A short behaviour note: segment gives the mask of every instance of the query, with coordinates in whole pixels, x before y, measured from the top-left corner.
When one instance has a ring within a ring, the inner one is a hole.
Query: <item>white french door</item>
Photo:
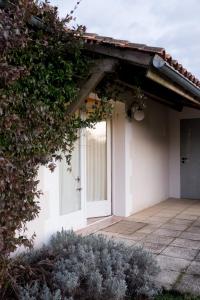
[[[47,232],[51,233],[62,230],[62,228],[66,230],[71,229],[76,230],[85,227],[86,223],[85,213],[84,196],[84,191],[82,188],[82,183],[81,179],[84,175],[83,176],[84,171],[81,165],[81,161],[83,158],[81,149],[82,137],[77,140],[72,156],[70,170],[64,158],[57,164],[57,168],[55,170],[52,174],[48,171],[48,177],[46,177],[47,182],[46,187],[48,194],[50,211],[48,220],[47,225]]]
[[[96,124],[94,128],[87,128],[85,136],[86,146],[86,165],[85,163],[86,171],[86,212],[87,218],[105,216],[111,215],[111,156],[110,121],[101,121]]]
[[[78,229],[85,226],[86,222],[85,218],[85,214],[84,207],[85,209],[84,200],[84,195],[82,185],[82,172],[83,172],[81,164],[83,159],[81,151],[82,137],[76,142],[72,156],[70,170],[64,158],[59,164],[59,216],[58,221],[61,226],[66,229]]]
[[[66,230],[71,229],[77,230],[86,226],[87,222],[87,218],[94,217],[107,216],[111,214],[111,169],[110,122],[103,121],[96,124],[96,126],[92,129],[86,129],[79,139],[77,141],[73,153],[71,163],[71,171],[67,170],[69,168],[64,158],[58,165],[54,172],[50,174],[49,170],[45,169],[44,182],[44,189],[48,205],[45,229],[49,236],[56,231],[60,231],[62,228]]]

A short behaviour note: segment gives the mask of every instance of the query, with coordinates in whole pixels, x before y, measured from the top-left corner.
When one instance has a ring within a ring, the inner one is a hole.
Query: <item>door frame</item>
[[[81,189],[80,191],[80,195],[81,209],[79,210],[64,214],[60,213],[61,189],[61,183],[60,162],[55,163],[57,166],[52,174],[47,168],[45,171],[45,176],[44,191],[48,196],[48,216],[46,224],[46,231],[49,235],[56,231],[61,231],[62,229],[69,230],[74,229],[72,230],[77,230],[86,226],[87,222],[85,216],[85,207],[84,203],[85,195],[83,187],[84,182],[81,181],[84,179],[84,168],[81,161],[84,161],[83,157],[84,153],[83,153],[81,145],[83,144],[83,135],[80,131],[79,152],[79,156],[80,180],[81,178],[80,185]]]
[[[183,183],[185,176],[184,172],[184,168],[183,164],[186,164],[187,167],[187,160],[191,161],[190,160],[190,157],[188,157],[189,153],[184,152],[183,144],[183,140],[182,139],[184,123],[187,123],[187,121],[198,120],[200,123],[200,116],[198,117],[192,117],[184,118],[180,119],[180,196],[181,198],[194,199],[199,199],[199,197],[194,196],[195,193],[191,196],[190,192],[186,188],[187,192],[185,192],[183,188],[184,184]],[[187,194],[188,194],[188,196],[184,195]],[[188,176],[191,177],[192,175]],[[187,180],[188,182],[188,177]]]
[[[80,130],[80,137],[79,148],[80,152],[79,156],[80,170],[80,187],[81,209],[70,213],[61,215],[60,212],[61,191],[60,187],[61,183],[60,177],[59,162],[56,163],[57,167],[52,174],[48,169],[44,170],[45,174],[44,179],[44,185],[43,192],[47,195],[48,201],[48,215],[46,219],[45,226],[45,231],[48,237],[49,236],[57,231],[61,231],[62,229],[69,230],[71,229],[76,230],[83,228],[87,226],[87,220],[88,216],[87,209],[87,203],[86,186],[87,182],[86,173],[86,140],[85,129]],[[109,199],[105,201],[110,201],[110,208],[104,216],[112,214],[112,199],[111,195],[112,191],[112,181],[111,176],[112,172],[111,167],[112,167],[111,144],[112,140],[111,129],[111,120],[107,120],[107,157],[110,157],[107,161],[107,180],[107,194]],[[97,206],[96,211],[102,208]],[[91,216],[95,218],[95,215]]]
[[[170,145],[170,151],[169,178],[169,197],[176,198],[181,198],[180,175],[181,177],[180,170],[180,121],[184,119],[187,119],[200,118],[200,111],[196,109],[187,107],[184,107],[182,111],[180,112],[179,112],[172,110],[169,111],[169,123]]]
[[[112,215],[112,178],[111,180],[112,174],[112,153],[111,149],[112,143],[111,122],[111,120],[107,118],[106,123],[107,126],[106,131],[106,143],[107,147],[106,152],[107,166],[107,199],[105,200],[99,201],[95,201],[95,203],[88,203],[87,200],[87,184],[86,163],[86,147],[87,149],[86,141],[86,137],[85,130],[83,136],[85,148],[84,159],[81,161],[85,163],[84,164],[83,169],[85,169],[84,182],[84,186],[85,194],[84,192],[85,204],[85,214],[86,218],[100,217],[100,216],[104,217]],[[105,204],[107,204],[106,208]]]

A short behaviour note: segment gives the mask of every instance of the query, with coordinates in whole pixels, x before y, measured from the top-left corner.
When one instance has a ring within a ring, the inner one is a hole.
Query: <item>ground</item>
[[[114,217],[98,223],[96,225],[88,227],[84,233],[100,233],[109,236],[130,246],[142,246],[153,254],[160,265],[161,271],[156,279],[159,285],[167,289],[172,289],[184,293],[190,293],[194,295],[200,295],[200,200],[176,199],[169,199],[143,211],[127,218],[123,218]],[[177,299],[175,298],[160,298],[163,299]]]
[[[189,295],[184,295],[174,292],[166,292],[164,293],[163,294],[156,297],[155,300],[200,300],[200,297],[196,296],[197,297]]]

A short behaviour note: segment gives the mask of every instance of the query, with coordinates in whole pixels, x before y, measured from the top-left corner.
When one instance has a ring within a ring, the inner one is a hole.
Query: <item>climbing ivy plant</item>
[[[30,246],[32,241],[27,238],[24,231],[27,222],[32,220],[39,214],[39,206],[37,201],[41,193],[38,189],[38,183],[37,174],[40,165],[48,166],[52,172],[55,167],[55,162],[62,158],[57,154],[64,151],[68,163],[73,149],[73,144],[77,137],[79,129],[93,124],[102,118],[107,109],[103,102],[94,109],[83,121],[78,114],[70,115],[68,110],[69,106],[76,98],[82,80],[87,76],[89,65],[88,59],[83,55],[81,37],[84,32],[85,28],[80,26],[73,30],[68,30],[68,25],[72,17],[68,14],[65,19],[59,20],[56,7],[52,7],[46,2],[42,3],[32,0],[20,0],[6,1],[0,0],[0,7],[0,288],[9,272],[8,266],[9,256],[19,245]]]

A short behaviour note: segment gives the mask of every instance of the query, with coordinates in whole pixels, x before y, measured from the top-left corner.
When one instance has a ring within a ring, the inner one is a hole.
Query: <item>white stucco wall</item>
[[[200,118],[200,111],[195,109],[185,107],[182,112],[177,112],[173,110],[170,110],[169,117],[169,121],[170,127],[169,125],[170,135],[170,141],[169,158],[170,156],[169,163],[169,188],[170,186],[169,193],[170,197],[180,198],[180,144],[180,119]]]
[[[36,236],[34,240],[34,244],[36,247],[39,246],[47,241],[50,235],[52,230],[51,226],[49,226],[49,223],[50,219],[56,218],[56,212],[55,207],[53,207],[54,203],[52,203],[50,195],[51,196],[54,190],[57,201],[59,201],[59,195],[57,195],[56,197],[56,186],[57,186],[55,181],[56,177],[56,173],[51,173],[48,169],[44,167],[40,167],[38,175],[38,179],[41,180],[37,189],[42,191],[42,196],[41,194],[40,199],[36,199],[39,203],[40,208],[41,208],[38,216],[32,221],[27,224],[28,234],[30,238],[35,232]],[[51,187],[51,193],[48,191],[50,191],[49,187]]]
[[[193,118],[200,117],[200,111],[192,109],[186,108],[181,112],[174,111],[156,102],[148,100],[147,107],[145,111],[145,118],[141,123],[134,120],[129,121],[126,116],[124,104],[117,102],[114,111],[112,121],[112,205],[112,214],[122,216],[128,216],[145,208],[149,207],[170,197],[180,197],[180,119],[185,118]],[[39,172],[40,186],[44,194],[41,198],[40,203],[42,208],[39,217],[28,224],[29,236],[35,232],[38,234],[35,241],[36,246],[47,241],[50,235],[57,230],[61,230],[61,227],[77,229],[86,226],[86,215],[82,213],[60,216],[59,211],[59,182],[58,167],[52,175],[47,168],[42,167]],[[84,179],[84,164],[81,172]],[[84,196],[81,204],[84,206]]]
[[[126,189],[127,193],[126,197],[127,201],[127,207],[126,211],[127,215],[138,211],[162,201],[168,198],[169,194],[169,181],[168,177],[169,167],[169,151],[168,153],[169,145],[168,116],[168,108],[158,103],[148,100],[147,107],[145,111],[145,118],[141,123],[134,120],[132,122],[126,121],[126,174],[127,178],[126,183]]]
[[[117,101],[114,108],[112,120],[112,144],[111,148],[112,158],[112,214],[119,216],[125,216],[126,214],[126,168],[126,137],[125,133],[126,127],[126,120],[125,107],[123,103]]]
[[[121,214],[114,208],[122,206],[121,215],[126,216],[162,201],[168,198],[169,194],[169,133],[168,126],[169,116],[167,107],[149,100],[147,104],[147,108],[145,112],[145,118],[141,123],[134,120],[130,121],[126,118],[123,105],[117,104],[117,108],[113,120],[113,137],[114,141],[113,152],[113,202],[114,214]]]
[[[41,209],[39,215],[32,221],[27,224],[28,234],[29,238],[36,232],[36,236],[34,240],[34,244],[36,247],[48,241],[52,234],[62,230],[62,228],[66,230],[72,229],[76,230],[82,228],[86,226],[86,219],[84,213],[85,213],[84,209],[64,215],[60,215],[60,192],[59,171],[59,167],[58,165],[52,174],[49,169],[45,167],[40,167],[38,177],[40,181],[38,189],[39,189],[44,193],[40,198],[39,202]],[[84,190],[80,192],[84,195]],[[73,202],[73,194],[71,199]],[[81,204],[83,206],[83,200]]]

